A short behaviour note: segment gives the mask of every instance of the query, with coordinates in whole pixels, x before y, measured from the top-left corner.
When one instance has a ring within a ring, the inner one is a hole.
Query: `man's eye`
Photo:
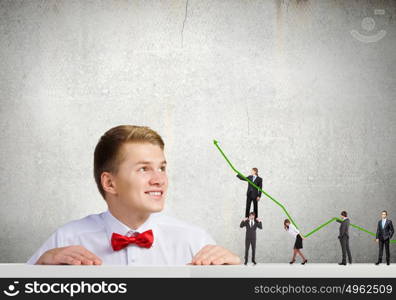
[[[162,167],[159,169],[163,172],[167,171],[166,170],[166,167],[164,167],[166,166]]]
[[[138,170],[140,171],[143,172],[141,171],[146,171],[148,169],[146,167],[142,167]]]

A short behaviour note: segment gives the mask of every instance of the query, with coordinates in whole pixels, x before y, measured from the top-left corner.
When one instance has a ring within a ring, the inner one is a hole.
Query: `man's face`
[[[249,215],[249,219],[252,220],[254,220],[254,215]]]
[[[127,209],[133,210],[134,212],[151,213],[162,211],[164,207],[165,198],[168,186],[168,180],[166,170],[166,163],[164,153],[160,146],[147,143],[127,143],[122,146],[121,152],[124,158],[119,166],[117,174],[114,175],[114,181],[116,189],[116,195],[118,203]]]
[[[252,168],[251,173],[251,175],[254,176],[256,175],[255,169],[254,171]]]
[[[384,212],[382,212],[381,215],[382,219],[385,219],[387,216],[388,215]]]

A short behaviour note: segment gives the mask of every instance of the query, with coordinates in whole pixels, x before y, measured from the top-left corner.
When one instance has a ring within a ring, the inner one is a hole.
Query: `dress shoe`
[[[247,260],[245,260],[244,265],[247,265]]]
[[[390,263],[391,262],[387,261],[387,265],[390,265]]]
[[[375,264],[375,265],[379,265],[381,262],[382,261],[377,261]]]
[[[253,261],[252,259],[252,262],[255,266],[257,264],[254,259]]]
[[[309,261],[306,259],[300,264],[304,265]]]
[[[337,263],[340,265],[347,265],[346,262],[340,262],[342,263]]]

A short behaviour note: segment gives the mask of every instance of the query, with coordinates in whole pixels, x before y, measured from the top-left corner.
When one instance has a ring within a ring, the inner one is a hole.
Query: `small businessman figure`
[[[245,246],[245,260],[244,264],[247,265],[248,259],[248,255],[250,244],[252,247],[252,262],[255,266],[256,264],[255,258],[256,242],[256,230],[257,228],[262,229],[262,223],[260,219],[256,218],[255,217],[255,213],[250,211],[249,218],[244,218],[241,222],[240,226],[241,228],[246,227]]]
[[[261,194],[261,190],[259,190],[253,186],[248,182],[247,195],[246,203],[245,216],[248,219],[249,215],[251,204],[253,201],[254,210],[256,219],[258,216],[258,201],[260,200]],[[253,182],[253,183],[261,189],[262,187],[262,178],[258,176],[258,169],[256,168],[252,168],[251,173],[252,174],[246,177],[246,178]],[[247,181],[246,179],[241,176],[241,175],[238,174],[236,175],[240,180]]]
[[[336,221],[341,224],[339,230],[339,235],[338,237],[340,241],[342,252],[342,262],[338,264],[341,265],[346,265],[346,255],[348,255],[348,258],[349,264],[352,264],[352,257],[349,245],[349,229],[350,221],[348,217],[348,215],[346,211],[342,211],[341,214],[342,221],[337,219]]]
[[[387,212],[385,209],[381,214],[381,220],[378,221],[376,236],[376,240],[379,244],[379,252],[378,261],[374,264],[378,265],[382,263],[383,251],[384,246],[385,246],[386,254],[386,259],[387,265],[390,265],[390,248],[389,250],[390,240],[394,233],[394,228],[391,220],[387,219]]]

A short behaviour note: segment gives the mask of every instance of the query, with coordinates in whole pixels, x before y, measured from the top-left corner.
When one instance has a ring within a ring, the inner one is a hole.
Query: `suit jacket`
[[[256,199],[257,197],[261,197],[261,191],[256,188],[253,186],[248,182],[247,195],[249,198]],[[258,176],[256,176],[256,178],[253,182],[253,177],[254,176],[250,175],[246,177],[254,183],[254,184],[262,189],[262,178]],[[241,180],[246,181],[248,181],[238,174],[236,176]]]
[[[250,221],[249,219],[245,221],[243,219],[240,225],[241,228],[246,227],[246,239],[249,240],[255,240],[256,238],[256,230],[257,228],[262,229],[262,222],[257,222],[255,219],[252,228],[250,225]]]
[[[341,221],[337,219],[336,221],[339,223],[341,223],[339,230],[339,234],[338,238],[349,237],[349,228],[350,222],[349,218],[345,219],[346,220]]]
[[[383,229],[382,226],[382,221],[381,219],[378,223],[376,235],[376,239],[380,239],[384,240],[391,239],[394,233],[394,228],[392,222],[392,221],[387,219],[385,225]]]

